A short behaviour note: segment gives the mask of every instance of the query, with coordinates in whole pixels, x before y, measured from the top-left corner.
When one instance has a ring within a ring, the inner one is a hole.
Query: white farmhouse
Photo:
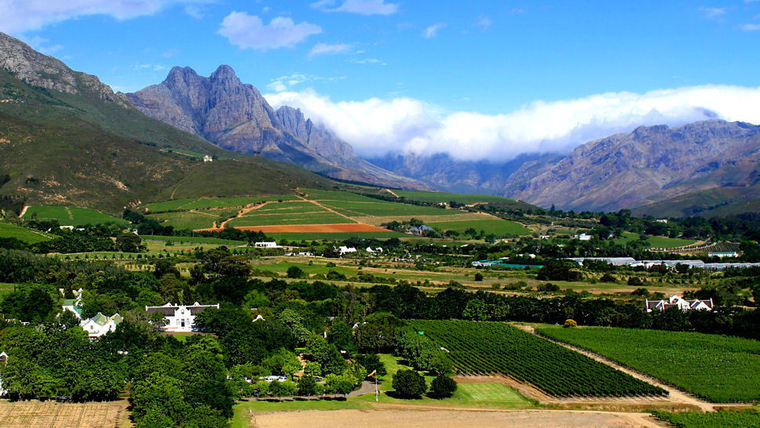
[[[94,339],[114,331],[119,324],[124,320],[118,313],[110,317],[107,317],[101,313],[99,311],[96,316],[91,318],[80,321],[80,326],[87,332],[90,339]]]
[[[220,304],[210,305],[202,305],[196,302],[192,305],[176,305],[169,303],[162,306],[146,306],[146,310],[149,314],[158,313],[163,314],[168,323],[162,329],[168,332],[190,332],[194,331],[195,325],[194,326],[195,317],[206,309],[213,308],[218,309]]]
[[[339,248],[338,246],[338,251],[341,256],[350,253],[356,253],[357,251],[358,250],[354,247],[340,246]]]
[[[212,157],[208,155],[204,155],[203,162],[206,163],[214,161]]]
[[[697,310],[701,310],[712,311],[714,306],[712,298],[705,300],[701,300],[697,299],[693,300],[687,300],[677,295],[673,295],[668,300],[645,300],[645,307],[647,312],[651,312],[655,310],[663,311],[667,309],[675,307],[682,311]]]
[[[274,241],[261,241],[259,242],[255,242],[254,246],[257,248],[279,248],[276,242]]]

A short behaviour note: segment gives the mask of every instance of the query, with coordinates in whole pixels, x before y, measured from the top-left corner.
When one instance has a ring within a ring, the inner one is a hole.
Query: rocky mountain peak
[[[59,60],[36,51],[23,42],[8,35],[0,32],[0,68],[12,73],[20,80],[32,86],[73,94],[78,94],[84,91],[91,93],[104,100],[112,101],[127,108],[128,103],[123,94],[115,94],[111,88],[103,83],[95,76],[73,71]]]
[[[227,82],[234,84],[241,84],[241,83],[235,72],[233,68],[228,65],[220,65],[210,76],[209,78],[212,83]]]

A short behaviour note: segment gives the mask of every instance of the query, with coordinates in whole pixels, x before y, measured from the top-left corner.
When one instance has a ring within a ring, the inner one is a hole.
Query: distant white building
[[[735,251],[731,252],[709,252],[708,255],[710,257],[726,258],[727,257],[739,257],[739,254]]]
[[[110,317],[107,317],[98,311],[97,315],[91,318],[80,321],[80,326],[87,332],[90,339],[93,339],[114,331],[119,324],[124,320],[118,313]]]
[[[663,223],[666,224],[668,223],[668,219],[656,219],[655,221],[659,223]]]
[[[255,242],[254,246],[257,248],[279,248],[279,247],[275,241],[261,241],[259,242]]]
[[[687,300],[677,295],[673,295],[668,300],[653,300],[645,299],[645,307],[647,312],[651,312],[655,310],[663,311],[667,309],[675,307],[682,311],[699,310],[712,311],[714,306],[712,299],[702,300],[697,299],[693,300]]]
[[[213,158],[212,157],[208,155],[204,155],[203,162],[205,163],[209,162],[213,162]]]
[[[356,253],[357,251],[358,250],[354,247],[341,246],[337,248],[340,255],[344,255],[350,253]]]
[[[210,305],[202,305],[196,302],[192,305],[176,305],[169,303],[162,306],[145,306],[146,310],[149,314],[156,313],[161,313],[168,322],[162,329],[169,332],[192,332],[195,328],[194,322],[197,315],[207,309],[212,308],[218,309],[220,304]]]
[[[581,241],[589,241],[592,239],[592,235],[589,235],[585,233],[580,233],[582,234],[576,235],[575,234],[574,238]]]

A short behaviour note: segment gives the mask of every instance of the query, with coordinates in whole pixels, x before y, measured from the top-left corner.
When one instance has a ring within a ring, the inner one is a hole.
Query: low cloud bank
[[[274,107],[287,105],[299,108],[316,122],[323,123],[352,145],[359,154],[368,157],[381,156],[389,152],[425,154],[446,153],[457,159],[505,161],[524,153],[566,152],[583,143],[621,132],[628,132],[640,125],[667,124],[673,126],[698,120],[715,119],[760,123],[760,88],[719,85],[704,85],[646,92],[642,94],[624,92],[599,94],[577,99],[547,102],[537,101],[510,113],[490,115],[473,112],[451,112],[413,98],[369,99],[358,101],[334,101],[311,90],[297,92],[287,91],[264,95]]]

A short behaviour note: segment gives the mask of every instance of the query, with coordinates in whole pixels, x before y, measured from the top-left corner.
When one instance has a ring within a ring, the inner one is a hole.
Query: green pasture
[[[678,238],[673,238],[658,236],[649,236],[647,240],[651,248],[673,248],[692,244],[696,242],[694,240]],[[624,232],[622,236],[614,238],[615,242],[621,245],[634,241],[639,240],[639,234],[628,232]]]
[[[532,233],[529,229],[518,223],[511,221],[496,219],[482,219],[484,220],[443,222],[429,223],[429,226],[445,231],[450,230],[461,233],[471,228],[477,231],[483,231],[487,234],[493,234],[498,236],[509,235],[526,235]]]
[[[244,241],[231,240],[212,237],[190,236],[167,236],[147,235],[143,235],[140,237],[144,240],[154,241],[171,242],[174,244],[194,243],[207,244],[232,245],[236,246],[239,245],[245,245],[248,243]]]
[[[490,204],[501,205],[512,205],[520,203],[514,199],[490,195],[464,194],[441,192],[410,191],[406,190],[397,190],[393,192],[406,199],[432,203],[447,203],[452,201],[461,204],[472,204],[482,202],[486,202]]]
[[[52,238],[41,232],[7,223],[0,223],[0,238],[14,238],[19,240],[28,244],[33,244],[39,242],[48,241]]]
[[[686,332],[597,327],[585,327],[570,329],[552,326],[537,329],[542,334],[592,351],[714,402],[756,401],[760,399],[760,357],[760,341],[726,336]]]
[[[266,233],[267,237],[278,240],[286,239],[292,241],[299,241],[304,240],[308,241],[313,240],[333,240],[340,241],[355,237],[362,238],[384,239],[396,237],[398,238],[409,237],[409,235],[397,232],[390,231],[386,232],[348,232],[326,233]]]
[[[330,212],[324,211],[311,213],[262,214],[250,215],[232,219],[228,224],[235,227],[274,225],[288,225],[311,224],[336,224],[355,223],[346,218]]]
[[[173,210],[185,210],[200,209],[244,207],[248,204],[267,201],[291,200],[297,198],[293,195],[269,195],[271,196],[251,197],[231,197],[209,198],[195,198],[171,200],[167,201],[147,204],[143,207],[151,212],[157,212]]]
[[[356,217],[371,216],[381,217],[392,216],[404,216],[402,217],[433,215],[448,215],[461,214],[460,210],[449,210],[442,208],[426,206],[422,206],[374,200],[368,201],[320,201],[323,205],[348,216]]]
[[[125,220],[105,214],[93,209],[62,206],[30,206],[23,217],[26,220],[42,220],[51,221],[56,220],[61,225],[79,226],[112,223],[126,224]]]
[[[190,230],[211,228],[215,221],[220,221],[222,217],[209,213],[191,212],[168,212],[157,214],[153,214],[147,215],[147,217],[156,220],[163,226],[171,226],[178,230]]]

